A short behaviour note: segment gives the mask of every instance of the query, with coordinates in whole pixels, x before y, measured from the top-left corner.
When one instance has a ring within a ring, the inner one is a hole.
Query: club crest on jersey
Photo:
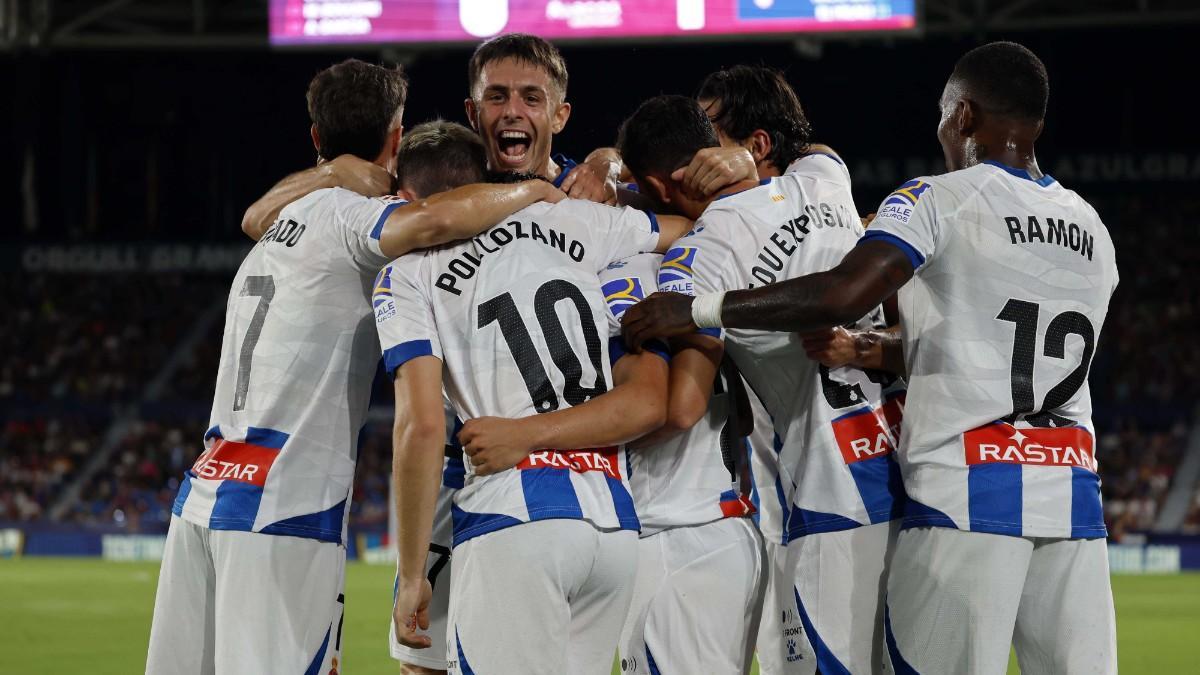
[[[907,223],[917,202],[925,191],[932,186],[924,181],[914,179],[905,183],[885,199],[877,217],[894,219],[903,223]]]
[[[659,290],[693,294],[694,265],[699,249],[692,247],[678,247],[670,250],[664,257],[660,265],[658,276]]]
[[[391,290],[391,281],[390,274],[392,267],[388,266],[383,269],[377,277],[372,295],[372,304],[375,314],[377,323],[381,323],[395,315],[396,309]]]
[[[639,278],[623,278],[610,281],[601,286],[611,313],[616,317],[620,317],[624,311],[644,298],[644,292]]]

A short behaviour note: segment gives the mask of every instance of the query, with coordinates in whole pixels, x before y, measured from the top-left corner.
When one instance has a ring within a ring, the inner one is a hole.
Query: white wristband
[[[700,328],[722,328],[721,317],[721,309],[726,292],[719,292],[702,295],[695,297],[691,307],[693,322]]]

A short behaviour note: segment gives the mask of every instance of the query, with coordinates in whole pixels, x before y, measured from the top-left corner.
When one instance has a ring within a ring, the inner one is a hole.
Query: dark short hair
[[[397,159],[397,173],[399,184],[422,198],[462,186],[483,181],[486,170],[486,151],[481,140],[477,134],[463,125],[442,120],[436,120],[418,125],[403,135],[400,144]]]
[[[407,92],[407,80],[399,66],[391,67],[371,64],[355,59],[348,59],[319,72],[312,80],[307,91],[307,103],[310,116],[318,131],[321,157],[330,160],[344,154],[350,154],[369,161],[374,161],[383,150],[391,124],[405,104]]]
[[[1044,64],[1032,51],[1015,42],[993,42],[968,51],[956,64],[950,79],[964,82],[970,95],[985,111],[1023,121],[1042,121],[1045,116],[1049,93],[1048,75]]]
[[[664,176],[689,163],[696,152],[704,148],[719,146],[717,135],[704,111],[694,99],[677,95],[661,95],[645,101],[621,126],[617,143],[618,149],[625,164],[640,181],[648,175]]]
[[[489,63],[511,58],[541,68],[559,90],[564,99],[567,93],[568,77],[566,63],[558,49],[551,43],[535,35],[515,33],[495,37],[480,44],[473,53],[468,65],[468,79],[469,95],[474,96],[475,87],[481,76],[483,68]]]
[[[703,81],[697,94],[697,100],[711,99],[719,103],[719,112],[711,121],[728,136],[739,142],[746,140],[757,130],[761,129],[769,135],[772,145],[771,152],[766,158],[780,171],[807,152],[811,134],[811,125],[794,91],[780,71],[764,66],[739,65],[712,73]]]
[[[488,171],[486,177],[487,183],[504,184],[512,184],[532,180],[541,180],[553,184],[544,176],[534,172],[508,171]]]

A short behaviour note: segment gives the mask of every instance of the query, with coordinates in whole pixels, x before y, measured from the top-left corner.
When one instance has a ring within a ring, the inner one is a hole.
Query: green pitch
[[[84,672],[90,675],[129,674],[143,671],[158,564],[110,563],[92,559],[41,559],[0,560],[0,655],[0,673],[26,674]],[[1117,576],[1113,581],[1117,612],[1120,671],[1124,674],[1194,672],[1197,637],[1200,633],[1200,573],[1168,576]],[[390,607],[391,571],[387,566],[349,565],[343,654],[346,673],[369,674],[397,672],[387,653],[384,639]]]

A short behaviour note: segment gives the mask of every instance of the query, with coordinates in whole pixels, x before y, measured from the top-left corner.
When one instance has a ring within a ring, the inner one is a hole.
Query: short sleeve
[[[386,371],[392,375],[403,363],[420,356],[431,355],[441,359],[442,351],[429,297],[415,276],[419,263],[420,252],[399,259],[381,270],[376,280],[372,295],[372,304]]]
[[[655,214],[630,207],[614,207],[582,200],[567,199],[556,205],[567,209],[572,215],[581,219],[586,223],[593,241],[598,247],[597,253],[598,273],[611,263],[640,253],[654,251],[658,244],[658,222]]]
[[[914,179],[905,183],[885,198],[877,211],[877,215],[859,241],[860,244],[869,241],[882,241],[895,245],[907,255],[915,272],[924,266],[939,249],[940,229],[937,219],[935,191],[931,183],[924,179]]]
[[[730,267],[729,238],[721,235],[724,230],[715,216],[704,214],[691,232],[679,240],[662,258],[657,277],[658,291],[675,292],[693,296],[708,293],[735,290],[739,287],[729,281],[724,271]],[[707,328],[698,332],[721,338],[721,329]]]
[[[626,310],[652,293],[655,288],[655,279],[661,255],[646,253],[612,263],[599,274],[602,290],[605,297],[609,322],[610,348],[610,361],[615,364],[618,359],[626,353],[621,335],[621,320]],[[669,361],[669,351],[664,341],[652,340],[645,344],[645,348]]]
[[[347,247],[354,260],[364,268],[376,269],[387,263],[391,259],[383,253],[380,247],[380,241],[385,223],[392,212],[409,203],[397,197],[367,198],[347,190],[337,190],[336,214],[337,219],[344,229]]]

